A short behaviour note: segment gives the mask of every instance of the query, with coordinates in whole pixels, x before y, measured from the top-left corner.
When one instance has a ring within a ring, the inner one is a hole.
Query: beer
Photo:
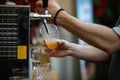
[[[52,49],[56,48],[58,44],[57,41],[46,41],[45,43],[47,47],[47,48]]]
[[[44,38],[45,40],[45,44],[47,48],[52,49],[56,48],[58,45],[57,40],[56,42],[56,38],[52,38],[52,37],[48,35]]]

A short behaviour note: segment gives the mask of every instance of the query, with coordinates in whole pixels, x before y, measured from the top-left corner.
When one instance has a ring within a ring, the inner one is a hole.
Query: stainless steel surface
[[[47,15],[35,13],[31,12],[30,15],[30,19],[33,20],[40,20],[44,18],[50,18],[52,16],[49,14],[45,14]]]

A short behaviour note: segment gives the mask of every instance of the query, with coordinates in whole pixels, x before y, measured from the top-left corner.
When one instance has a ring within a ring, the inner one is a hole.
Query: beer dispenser
[[[47,8],[48,6],[48,0],[43,0],[44,10],[44,14],[32,13],[30,11],[30,6],[28,5],[0,5],[0,80],[18,80],[16,79],[23,80],[32,80],[32,63],[30,49],[30,20],[36,20],[40,19],[43,23],[45,27],[45,28],[48,32],[49,35],[49,32],[46,19],[51,17],[50,13],[49,15],[48,12]]]
[[[29,21],[30,6],[24,5],[0,5],[0,80],[17,80],[19,78],[21,80],[23,79],[21,78],[26,78],[23,80],[31,80],[30,75],[31,71],[30,66],[30,56],[29,51],[30,53],[29,44],[29,38],[30,20]]]

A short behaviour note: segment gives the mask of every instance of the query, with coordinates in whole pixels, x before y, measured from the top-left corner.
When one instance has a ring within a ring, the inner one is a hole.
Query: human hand
[[[52,17],[50,21],[53,22],[53,19],[56,13],[60,8],[60,6],[53,0],[48,0],[48,11],[50,15],[51,13]],[[36,9],[39,14],[42,14],[44,11],[42,0],[38,0],[36,3]]]
[[[46,52],[47,52],[50,57],[62,57],[69,56],[71,51],[69,48],[69,44],[71,44],[67,41],[63,40],[57,40],[58,44],[58,46],[54,49],[50,49],[46,48],[45,51]]]

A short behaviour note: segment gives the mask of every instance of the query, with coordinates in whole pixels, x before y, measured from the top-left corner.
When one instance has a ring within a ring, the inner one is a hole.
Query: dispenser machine
[[[28,80],[30,80],[30,78],[29,76],[31,72],[30,71],[30,56],[29,51],[30,53],[29,44],[29,36],[30,22],[29,18],[30,8],[29,6],[17,5],[0,5],[0,80],[15,80],[11,78],[16,78],[22,76]]]

